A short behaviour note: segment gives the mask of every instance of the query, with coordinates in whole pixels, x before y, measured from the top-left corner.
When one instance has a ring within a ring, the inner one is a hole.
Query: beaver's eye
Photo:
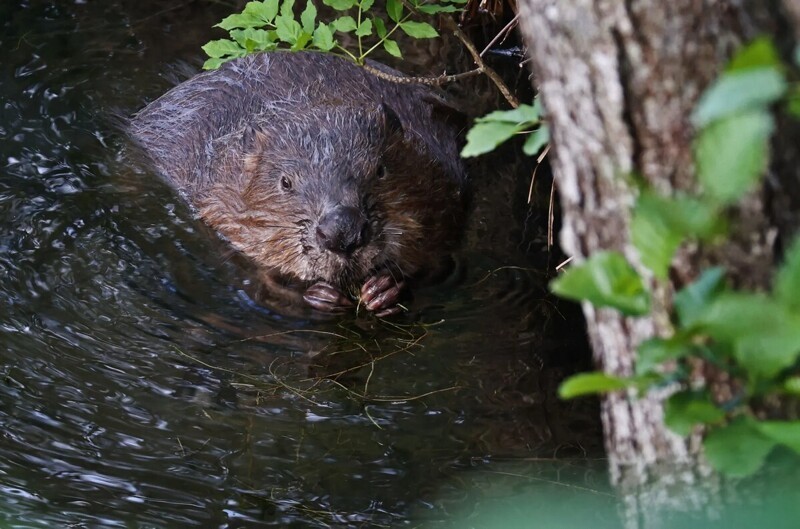
[[[381,164],[377,167],[376,172],[376,176],[379,180],[385,176],[386,172],[385,168],[383,164]]]
[[[282,176],[280,182],[281,188],[286,191],[288,191],[292,189],[292,183],[290,179],[286,176]]]

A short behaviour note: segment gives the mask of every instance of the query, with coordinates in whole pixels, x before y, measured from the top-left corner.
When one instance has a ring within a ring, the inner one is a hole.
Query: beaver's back
[[[401,120],[407,141],[414,143],[421,158],[438,164],[455,180],[463,182],[464,174],[458,155],[457,129],[442,118],[443,100],[438,92],[424,85],[399,83],[383,80],[345,59],[331,55],[309,52],[272,52],[252,55],[226,63],[217,70],[203,73],[177,86],[139,112],[130,123],[130,134],[152,160],[157,171],[182,191],[192,194],[207,187],[214,179],[215,140],[242,133],[254,123],[291,109],[321,106],[372,107],[381,103],[387,103]],[[390,73],[401,75],[385,67],[379,67]]]

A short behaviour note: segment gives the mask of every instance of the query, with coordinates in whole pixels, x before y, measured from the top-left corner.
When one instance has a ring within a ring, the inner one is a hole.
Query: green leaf
[[[288,43],[293,45],[297,43],[303,31],[301,25],[295,20],[283,14],[282,14],[275,19],[277,36],[282,42]]]
[[[775,377],[782,370],[794,364],[800,352],[800,316],[793,314],[784,306],[774,300],[758,294],[730,293],[722,293],[697,318],[696,325],[715,340],[732,344],[734,357],[747,371],[751,379]]]
[[[621,378],[608,375],[601,372],[593,372],[591,373],[581,373],[570,377],[563,382],[559,388],[559,396],[563,399],[569,399],[590,394],[603,393],[627,388],[631,382]]]
[[[641,202],[642,206],[650,208],[673,229],[681,233],[685,236],[706,239],[721,232],[724,225],[720,220],[720,212],[714,207],[705,201],[690,197],[681,195],[670,198],[661,197],[652,193],[645,193]]]
[[[788,97],[786,104],[786,111],[796,118],[800,117],[800,94],[798,94],[796,88],[792,88],[792,92]]]
[[[231,40],[225,39],[220,39],[218,40],[213,40],[202,46],[203,51],[205,51],[208,56],[212,58],[220,58],[227,55],[230,55],[234,57],[239,57],[243,55],[245,51],[239,44]]]
[[[784,262],[778,272],[773,287],[773,295],[788,308],[796,313],[800,313],[800,236],[794,240],[784,258]]]
[[[244,9],[243,13],[257,18],[265,24],[271,24],[278,13],[279,7],[279,0],[265,0],[262,2],[254,1],[247,4]]]
[[[364,19],[358,27],[355,34],[360,37],[364,37],[368,36],[372,34],[372,21],[369,19]]]
[[[386,10],[388,15],[390,19],[397,23],[399,23],[401,19],[404,7],[400,0],[386,0]]]
[[[306,33],[311,34],[314,32],[317,14],[317,10],[313,3],[309,0],[308,0],[306,6],[305,10],[301,13],[300,17],[301,23],[302,28]]]
[[[658,212],[643,207],[639,201],[635,209],[631,223],[631,239],[639,254],[643,264],[650,269],[657,278],[666,279],[669,266],[672,260],[674,253],[683,241],[684,236],[672,227],[662,218],[657,216]]]
[[[335,45],[332,32],[329,26],[321,22],[314,31],[312,41],[314,46],[324,51],[330,51]]]
[[[659,279],[666,279],[668,269],[675,251],[685,239],[693,237],[705,238],[719,230],[721,216],[716,209],[704,201],[686,197],[665,198],[651,192],[644,192],[639,198],[635,207],[631,224],[632,242],[639,252],[642,261]]]
[[[640,344],[637,351],[636,374],[644,374],[652,371],[663,363],[669,360],[675,360],[686,356],[692,352],[692,346],[682,337],[673,337],[668,339],[654,338],[645,341]]]
[[[399,25],[402,30],[409,36],[420,39],[437,37],[440,35],[433,26],[425,22],[419,22],[407,21],[400,24]]]
[[[686,328],[693,326],[701,315],[706,311],[708,306],[725,288],[725,270],[719,266],[704,271],[698,279],[685,287],[674,296],[674,305],[681,327]]]
[[[236,41],[238,43],[250,53],[256,50],[263,51],[261,50],[269,49],[273,42],[268,31],[261,29],[248,28],[243,30],[233,30],[229,33]]]
[[[355,6],[357,0],[323,0],[324,4],[336,10],[341,11],[345,11]]]
[[[478,122],[469,130],[466,137],[467,142],[461,153],[461,157],[468,157],[477,156],[493,150],[500,144],[507,140],[515,134],[521,131],[524,127],[514,123],[496,122]]]
[[[800,376],[793,376],[784,381],[784,391],[791,394],[796,395],[800,395]]]
[[[234,30],[230,31],[230,35],[235,42],[241,47],[246,49],[249,52],[253,50],[248,49],[248,44],[247,31],[256,31],[252,28],[248,28],[247,30]]]
[[[786,446],[796,452],[800,454],[800,421],[766,421],[758,423],[758,428],[763,435],[782,445]]]
[[[531,156],[538,154],[541,149],[550,141],[549,127],[546,125],[542,125],[536,130],[529,134],[523,146],[523,151],[526,155]]]
[[[706,437],[704,441],[705,454],[710,464],[720,472],[730,476],[748,476],[757,471],[762,465],[767,456],[775,446],[775,442],[761,433],[756,422],[750,418],[742,417],[724,427],[714,429]]]
[[[476,119],[476,122],[482,123],[495,122],[521,124],[525,124],[531,127],[539,123],[541,118],[542,109],[538,98],[532,105],[522,104],[517,108],[514,109],[494,111],[486,115]]]
[[[351,32],[357,28],[357,25],[353,17],[349,16],[343,16],[333,21],[331,24],[337,31],[345,33]]]
[[[386,37],[387,33],[385,22],[379,17],[374,17],[372,18],[378,37],[382,39]]]
[[[383,46],[386,51],[391,55],[400,59],[402,56],[400,49],[395,40],[389,39],[383,40]]]
[[[430,15],[441,13],[451,13],[461,11],[461,8],[451,5],[427,4],[419,5],[416,9],[421,12]]]
[[[290,19],[294,20],[295,15],[294,14],[294,8],[295,0],[282,0],[280,7],[280,12],[281,16]]]
[[[373,5],[374,4],[374,0],[362,0],[360,3],[361,10],[364,12],[368,11]]]
[[[775,102],[786,92],[787,86],[783,73],[775,67],[760,68],[744,70],[724,74],[709,88],[705,91],[692,115],[692,123],[699,128],[703,127],[711,122],[740,112],[744,110],[759,110]]]
[[[620,253],[604,251],[596,253],[582,264],[570,267],[564,274],[550,283],[550,289],[557,295],[571,299],[587,301],[595,305],[615,308],[627,315],[643,315],[650,311],[650,297],[641,278]]]
[[[726,68],[729,72],[753,68],[764,67],[778,67],[783,64],[771,38],[767,37],[759,37],[740,49],[735,55]]]
[[[220,58],[208,58],[204,63],[202,67],[205,70],[211,70],[219,68],[223,63],[227,62],[230,58],[226,59]]]
[[[702,393],[686,391],[673,394],[664,404],[664,421],[667,427],[679,435],[688,436],[697,424],[713,424],[721,422],[725,417],[725,412],[710,401],[708,395]]]
[[[756,184],[767,163],[768,140],[773,128],[772,117],[765,111],[751,111],[718,121],[703,130],[695,142],[695,155],[699,180],[710,197],[720,204],[729,204],[739,199]]]
[[[312,41],[313,35],[302,30],[301,30],[297,36],[295,43],[291,47],[291,51],[298,51],[306,48],[308,44]]]
[[[230,15],[214,26],[230,31],[231,29],[244,28],[259,27],[263,25],[263,21],[259,18],[250,14],[242,13]]]

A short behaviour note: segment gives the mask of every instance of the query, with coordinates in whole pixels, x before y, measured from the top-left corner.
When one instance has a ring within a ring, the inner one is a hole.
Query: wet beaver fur
[[[454,245],[462,222],[465,175],[458,154],[458,128],[450,123],[442,97],[429,87],[385,81],[344,59],[324,54],[279,52],[253,55],[224,64],[219,70],[203,73],[179,85],[140,111],[131,121],[129,131],[160,174],[183,194],[202,220],[255,265],[265,285],[291,284],[308,306],[336,313],[354,305],[354,296],[369,310],[381,316],[398,312],[397,301],[407,281],[433,266]]]

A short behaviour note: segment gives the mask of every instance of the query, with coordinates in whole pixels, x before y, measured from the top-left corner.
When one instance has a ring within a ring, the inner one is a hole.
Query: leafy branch
[[[463,157],[472,157],[490,152],[509,139],[515,136],[522,135],[527,136],[522,150],[526,155],[535,156],[549,141],[549,129],[543,118],[543,109],[538,97],[532,105],[522,104],[512,110],[495,111],[477,119],[467,134],[467,142],[461,153]]]
[[[715,468],[729,475],[748,475],[758,470],[769,453],[780,444],[800,454],[800,421],[760,420],[758,403],[775,398],[797,398],[800,394],[800,300],[800,238],[787,250],[784,262],[777,272],[771,293],[735,291],[726,286],[724,269],[711,267],[673,297],[672,336],[647,340],[638,347],[635,375],[628,377],[616,377],[602,373],[583,373],[566,380],[559,389],[563,398],[628,389],[642,393],[651,389],[679,384],[680,389],[665,402],[665,423],[678,434],[687,435],[701,424],[707,431],[704,441],[705,456]],[[711,242],[727,232],[726,211],[756,186],[767,164],[769,140],[774,128],[771,106],[782,101],[789,94],[788,109],[798,114],[791,95],[799,92],[786,81],[785,70],[771,41],[762,37],[744,48],[736,55],[720,78],[704,93],[690,119],[698,131],[693,145],[699,192],[666,197],[649,188],[642,189],[632,212],[631,240],[643,264],[652,272],[656,289],[667,287],[669,267],[678,248],[688,240]],[[550,284],[554,294],[614,309],[631,317],[650,314],[651,290],[620,252],[602,252],[575,266]],[[706,385],[698,385],[696,370],[701,364],[706,372],[720,374],[732,382],[732,391],[720,394]]]
[[[374,0],[323,0],[324,4],[343,14],[328,23],[317,21],[317,9],[312,1],[308,0],[298,20],[295,15],[295,0],[260,0],[248,2],[242,12],[230,15],[215,25],[229,32],[230,38],[211,41],[202,48],[210,58],[203,64],[203,69],[215,69],[225,62],[257,51],[270,51],[281,48],[297,51],[307,49],[335,53],[348,57],[358,64],[363,64],[368,56],[381,47],[392,56],[400,58],[402,54],[397,41],[393,38],[398,30],[413,38],[420,39],[434,38],[440,34],[427,22],[413,19],[426,15],[457,12],[467,0],[441,0],[435,3],[426,3],[421,0],[411,0],[408,8],[399,0],[387,0],[385,14],[389,22],[374,8]],[[355,36],[356,49],[350,51],[336,35]]]

